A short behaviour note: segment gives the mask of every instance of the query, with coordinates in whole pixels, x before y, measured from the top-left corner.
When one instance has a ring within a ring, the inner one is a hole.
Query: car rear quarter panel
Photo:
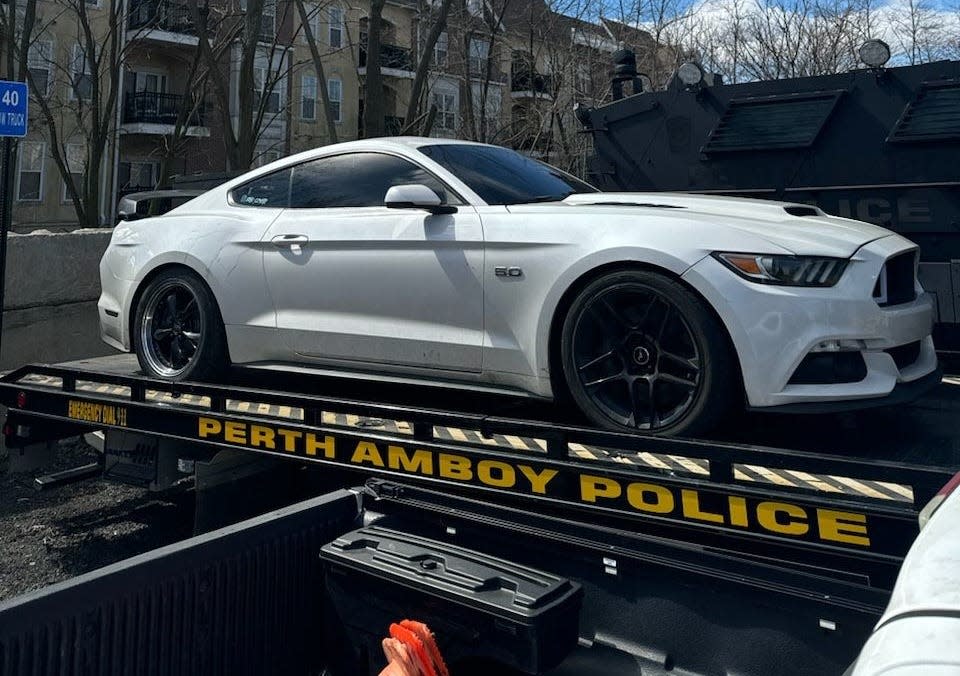
[[[162,216],[117,226],[104,258],[104,277],[109,272],[126,290],[121,302],[126,316],[131,318],[137,293],[147,278],[159,268],[171,265],[183,265],[191,269],[205,280],[217,300],[224,323],[275,327],[273,306],[264,282],[261,255],[262,235],[280,210],[250,209],[225,206],[224,210],[196,212],[181,210]]]

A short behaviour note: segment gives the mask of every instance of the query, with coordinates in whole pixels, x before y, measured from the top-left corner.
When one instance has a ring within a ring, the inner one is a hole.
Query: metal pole
[[[0,356],[2,356],[3,317],[8,230],[10,226],[12,211],[13,197],[10,193],[10,177],[12,153],[12,139],[5,136],[2,140],[2,157],[0,157]]]

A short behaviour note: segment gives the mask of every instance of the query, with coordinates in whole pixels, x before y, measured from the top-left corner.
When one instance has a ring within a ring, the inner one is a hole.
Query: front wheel
[[[225,332],[215,300],[203,281],[192,271],[173,269],[159,273],[148,285],[142,294],[136,309],[133,340],[136,354],[143,372],[149,376],[170,380],[213,380],[220,376],[228,364]]]
[[[722,419],[739,390],[739,373],[725,332],[719,321],[696,295],[674,279],[649,271],[621,271],[605,275],[588,284],[573,301],[561,329],[561,357],[565,382],[576,404],[591,421],[601,427],[617,431],[641,431],[664,435],[695,435],[708,431]]]

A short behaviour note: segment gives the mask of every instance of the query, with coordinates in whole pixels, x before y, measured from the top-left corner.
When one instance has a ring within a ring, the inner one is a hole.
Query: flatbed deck
[[[810,564],[859,571],[889,582],[915,535],[917,510],[953,475],[953,468],[893,462],[714,441],[669,439],[607,432],[542,420],[492,414],[490,409],[426,408],[373,399],[357,400],[298,392],[295,388],[273,389],[150,380],[128,370],[129,364],[118,359],[107,368],[103,360],[51,366],[25,366],[0,380],[0,403],[10,408],[4,432],[9,447],[101,429],[112,435],[140,435],[179,443],[188,458],[193,449],[245,451],[384,477],[416,481],[462,494],[497,495],[496,499],[554,512],[591,513],[613,527],[684,539],[741,552],[793,559],[800,549]],[[500,402],[499,411],[517,412],[508,402]]]
[[[224,451],[311,465],[351,485],[368,477],[367,488],[356,494],[371,516],[412,535],[469,542],[470,548],[561,573],[585,586],[589,609],[582,616],[594,638],[623,629],[609,614],[651,623],[641,606],[661,593],[671,596],[673,629],[658,641],[689,646],[697,633],[689,624],[704,613],[724,614],[737,603],[749,603],[764,630],[775,625],[797,648],[817,641],[822,658],[836,666],[851,658],[887,602],[902,560],[918,532],[918,510],[955,472],[954,467],[709,440],[674,439],[600,431],[565,423],[553,407],[505,398],[405,390],[360,383],[353,389],[336,379],[275,379],[238,371],[228,384],[172,383],[142,377],[129,357],[54,365],[29,365],[0,377],[0,405],[9,408],[3,434],[10,447],[103,430],[107,449],[143,447],[158,455],[161,448],[181,459],[210,459]],[[65,585],[57,595],[43,593],[0,611],[16,627],[35,607],[37,626],[48,626],[98,579],[110,597],[127,599],[124,589],[143,584],[137,564]],[[166,553],[143,559],[143,567],[165,567]],[[278,516],[270,537],[286,529],[286,516]],[[737,629],[721,628],[715,628],[736,645]],[[747,672],[771,673],[770,661]],[[182,550],[192,571],[192,546]],[[738,646],[736,659],[753,659]],[[778,659],[776,648],[762,659]],[[610,602],[620,610],[601,612]],[[656,632],[656,620],[643,631]]]
[[[960,472],[960,433],[954,421],[960,413],[960,377],[947,376],[938,391],[896,411],[869,411],[859,415],[820,416],[744,413],[711,436],[712,441],[826,453],[838,457],[857,457],[939,467]],[[529,399],[331,377],[314,377],[234,367],[229,376],[229,385],[279,391],[294,395],[303,394],[445,410],[452,413],[509,417],[561,425],[580,426],[581,420],[567,417],[552,404]],[[913,498],[911,487],[892,481],[872,481],[830,472],[811,472],[745,463],[734,468],[737,480],[778,486],[812,488],[823,492],[910,502]],[[617,462],[644,465],[680,475],[703,475],[708,472],[705,460],[664,453],[641,452],[617,455]],[[538,441],[518,435],[496,435],[492,438],[482,438],[477,431],[454,425],[436,427],[434,434],[443,440],[480,442],[521,451],[538,449]],[[57,364],[62,368],[120,377],[141,375],[134,355],[123,354]],[[302,420],[303,408],[237,401],[228,403],[231,411]],[[331,414],[327,422],[389,432],[399,431],[393,420],[346,414]],[[587,460],[611,456],[608,449],[575,446],[572,453]],[[36,382],[56,382],[55,378],[47,376]],[[180,400],[183,404],[193,399],[188,393]]]

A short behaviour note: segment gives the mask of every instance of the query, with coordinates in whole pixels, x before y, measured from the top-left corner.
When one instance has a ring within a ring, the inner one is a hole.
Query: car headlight
[[[714,252],[714,257],[740,276],[758,283],[792,286],[815,287],[831,287],[838,282],[849,261],[841,258],[804,256],[755,254]]]

